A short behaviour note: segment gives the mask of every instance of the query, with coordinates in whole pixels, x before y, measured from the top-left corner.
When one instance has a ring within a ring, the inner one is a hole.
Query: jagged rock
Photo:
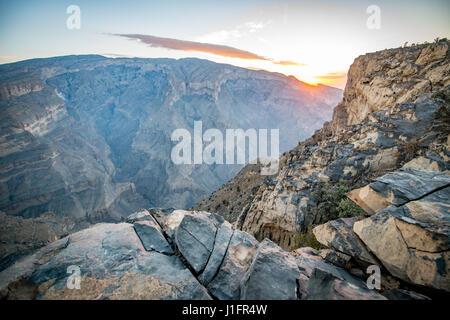
[[[450,175],[434,171],[421,169],[405,168],[405,169],[388,174],[376,179],[376,181],[370,185],[370,189],[374,190],[378,194],[387,199],[388,203],[398,206],[410,201],[416,200],[434,191],[446,186],[450,185]]]
[[[8,298],[15,298],[26,292],[31,294],[23,298],[52,299],[211,299],[208,293],[191,273],[176,256],[169,256],[153,251],[149,252],[144,249],[132,225],[127,223],[111,224],[102,223],[76,233],[66,238],[57,241],[42,249],[34,255],[26,258],[0,273],[2,296]],[[70,289],[67,284],[71,275],[68,271],[69,266],[74,266],[80,269],[80,289]]]
[[[369,290],[363,286],[357,286],[343,278],[336,275],[336,273],[331,273],[319,268],[315,268],[308,282],[307,294],[306,299],[309,300],[324,300],[322,299],[331,300],[387,300],[385,297],[373,290]]]
[[[323,249],[319,251],[319,255],[327,262],[342,268],[345,268],[351,258],[351,256],[334,250],[328,249]]]
[[[358,279],[343,269],[325,262],[323,258],[319,255],[319,252],[311,248],[301,248],[295,251],[295,256],[301,275],[299,281],[299,294],[301,299],[312,299],[310,300],[322,299],[385,299],[375,291],[369,290],[364,282]]]
[[[389,206],[390,204],[389,200],[373,190],[369,185],[368,185],[361,188],[350,191],[347,195],[347,197],[357,204],[361,208],[368,214],[371,215]]]
[[[134,223],[134,228],[145,249],[148,251],[156,251],[160,253],[169,254],[173,254],[173,251],[169,244],[164,237],[160,228],[153,220],[141,220]]]
[[[229,244],[228,249],[223,262],[217,274],[207,286],[208,290],[217,298],[223,300],[238,300],[240,297],[240,285],[241,281],[251,264],[252,259],[258,245],[258,241],[248,234],[239,230],[235,230]]]
[[[440,172],[443,172],[447,174],[450,174],[450,164],[440,159],[438,155],[436,158],[436,155],[430,154],[430,157],[420,156],[413,159],[404,165],[403,168],[425,169],[428,170]]]
[[[135,221],[134,225],[129,223],[102,223],[73,234],[46,246],[0,273],[0,298],[12,299],[207,299],[385,299],[375,291],[369,290],[363,280],[356,277],[344,269],[328,263],[320,256],[320,252],[311,248],[301,248],[292,253],[286,252],[268,239],[260,243],[247,233],[233,229],[231,225],[216,215],[206,212],[153,209],[129,216],[128,221]],[[191,254],[191,243],[194,239],[198,246],[212,246],[212,251],[202,274],[195,270],[193,263],[197,263],[196,256]],[[167,227],[172,228],[174,253],[161,253],[157,246],[168,247],[161,244],[168,236]],[[80,290],[68,288],[72,274],[68,273],[69,267],[78,267],[80,271]],[[191,237],[184,235],[189,245],[184,248],[179,235],[180,230],[188,230]],[[333,253],[322,251],[323,256],[329,257]],[[142,239],[148,234],[147,240]]]
[[[228,248],[231,238],[233,234],[233,229],[230,223],[224,221],[218,229],[214,244],[214,247],[206,265],[205,269],[199,277],[199,281],[206,286],[213,279],[217,272],[223,260]]]
[[[344,103],[348,115],[346,124],[354,124],[359,123],[371,112],[382,109],[397,102],[411,101],[418,94],[430,91],[432,87],[446,86],[450,83],[448,75],[441,70],[449,65],[448,41],[440,43],[385,50],[360,56],[353,63],[348,73],[348,79],[344,95]],[[416,81],[405,81],[407,78]]]
[[[190,213],[189,211],[181,210],[170,210],[168,211],[157,209],[151,211],[152,214],[161,226],[163,227],[164,231],[168,236],[173,243],[175,240],[175,233],[179,225],[183,219],[185,215]]]
[[[185,214],[175,232],[175,242],[180,252],[187,260],[194,270],[198,273],[204,269],[213,250],[217,229],[211,220],[203,215],[195,213]]]
[[[395,276],[408,282],[412,283],[450,291],[450,272],[449,268],[450,260],[449,246],[450,224],[450,187],[437,191],[419,200],[410,202],[400,207],[391,206],[366,219],[355,223],[353,230],[389,271]]]
[[[362,261],[372,264],[376,264],[376,261],[367,249],[364,244],[353,231],[353,226],[358,220],[358,218],[339,218],[341,219],[334,220],[318,226],[313,229],[313,232],[318,241],[322,244],[328,247],[338,251],[356,258]]]
[[[134,223],[140,221],[149,221],[153,220],[150,214],[147,210],[141,210],[143,211],[139,211],[132,214],[127,217],[126,222],[133,224]]]
[[[297,284],[300,274],[295,258],[284,251],[270,240],[267,239],[260,243],[252,261],[251,265],[241,283],[241,300],[261,300],[265,299],[278,300],[293,300],[297,299]]]

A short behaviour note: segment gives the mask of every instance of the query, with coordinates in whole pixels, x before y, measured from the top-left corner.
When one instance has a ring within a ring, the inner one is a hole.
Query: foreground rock
[[[241,284],[242,288],[241,293],[241,299],[246,300],[259,300],[263,299],[280,300],[296,300],[298,295],[297,280],[299,279],[300,273],[298,266],[294,257],[284,251],[271,241],[266,239],[259,245],[258,249],[255,253],[252,263],[246,275]]]
[[[98,224],[91,228],[79,232],[53,243],[48,247],[44,247],[40,252],[17,263],[0,274],[0,286],[3,297],[11,298],[64,299],[212,299],[191,273],[176,256],[169,256],[153,251],[147,251],[143,246],[132,225],[127,223],[118,224]],[[71,272],[76,269],[80,270],[80,289],[69,288]]]
[[[317,251],[311,248],[302,248],[295,251],[297,261],[301,275],[299,282],[299,295],[301,299],[314,300],[326,299],[329,300],[386,300],[386,298],[373,290],[369,290],[366,285],[362,280],[355,277],[342,268],[329,264],[321,257]]]
[[[332,249],[348,255],[357,260],[382,266],[393,276],[411,284],[418,285],[450,292],[450,174],[417,168],[412,169],[407,167],[378,178],[371,184],[359,189],[350,192],[349,196],[371,216],[363,219],[351,218],[334,220],[316,227],[314,233],[318,241]],[[375,207],[376,199],[382,199]],[[393,292],[390,296],[396,296]],[[399,297],[405,295],[399,293]]]
[[[406,167],[401,170],[377,178],[375,182],[360,189],[355,189],[349,193],[349,197],[369,214],[375,213],[391,205],[399,206],[421,198],[435,191],[450,185],[450,175],[444,172],[434,171],[420,168],[412,168]]]
[[[11,299],[223,299],[339,299],[385,299],[378,292],[367,289],[366,284],[343,269],[328,263],[312,249],[303,249],[293,254],[286,252],[268,239],[260,243],[247,233],[235,229],[220,216],[206,212],[152,209],[138,212],[128,217],[127,222],[115,224],[108,223],[98,224],[47,245],[32,255],[25,258],[0,273],[0,290],[2,298]],[[334,288],[331,293],[324,288]],[[332,276],[321,276],[324,272]]]
[[[399,207],[391,206],[381,211],[369,218],[355,223],[354,230],[370,251],[374,253],[384,266],[395,276],[412,283],[450,291],[450,190],[449,186],[420,200],[411,202],[406,205]]]
[[[376,264],[376,261],[372,255],[367,249],[364,244],[353,231],[353,226],[359,220],[356,218],[341,218],[318,226],[313,229],[314,234],[317,240],[324,245],[337,251],[356,258],[362,261],[372,264]]]

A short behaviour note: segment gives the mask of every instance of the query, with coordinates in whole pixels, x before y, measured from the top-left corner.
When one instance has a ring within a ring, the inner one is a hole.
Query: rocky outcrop
[[[450,132],[448,108],[450,102],[449,69],[450,57],[447,40],[438,43],[386,50],[358,57],[350,67],[349,78],[344,94],[343,102],[335,108],[333,120],[312,136],[281,156],[279,173],[263,181],[248,197],[252,201],[240,206],[238,200],[229,204],[235,210],[239,207],[241,212],[235,223],[238,228],[250,233],[260,240],[267,237],[286,249],[298,247],[297,235],[306,231],[308,226],[322,223],[325,217],[319,208],[320,202],[313,195],[322,182],[332,186],[344,179],[350,190],[362,187],[388,172],[396,170],[407,164],[411,169],[424,168],[446,173],[450,169],[448,137]],[[370,215],[390,204],[386,197],[377,197],[374,193],[373,197],[366,197],[364,209],[372,208]],[[350,198],[365,197],[367,190],[361,188],[361,195],[351,194]],[[234,190],[238,184],[238,180],[229,182],[227,187]],[[410,179],[406,171],[402,176],[406,184]],[[421,188],[419,180],[416,188]],[[239,195],[235,195],[233,199],[239,199]]]
[[[391,205],[399,206],[415,200],[421,199],[425,196],[450,185],[450,175],[444,172],[435,171],[423,169],[413,168],[406,166],[402,170],[394,172],[375,179],[375,182],[362,188],[353,190],[347,196],[371,215]]]
[[[363,280],[356,278],[345,270],[328,263],[313,249],[304,248],[290,254],[268,239],[260,243],[246,233],[235,229],[220,216],[208,212],[152,209],[138,212],[128,217],[127,222],[117,223],[100,223],[51,243],[19,261],[0,273],[0,292],[3,299],[182,299],[339,299],[386,299],[375,290],[369,290]],[[331,292],[324,288],[332,288]]]
[[[407,167],[378,178],[371,184],[360,189],[351,191],[350,195],[359,195],[353,200],[366,209],[370,217],[357,219],[353,218],[335,220],[316,227],[314,233],[318,241],[332,249],[348,255],[357,260],[376,265],[386,269],[389,274],[407,283],[450,292],[450,176],[445,173],[432,171],[424,169],[412,169]],[[375,203],[374,199],[382,199],[381,203],[385,204],[384,209],[379,203],[376,207],[370,205]],[[395,296],[397,294],[391,293],[387,295]]]
[[[366,54],[357,58],[348,73],[343,102],[347,116],[345,125],[359,124],[372,112],[385,109],[389,106],[399,103],[410,101],[414,102],[418,95],[435,90],[440,87],[445,87],[450,84],[449,46],[448,40],[429,45],[421,45]]]
[[[365,188],[379,197],[387,198],[386,203],[392,204],[385,208],[380,210],[369,218],[356,222],[353,227],[354,231],[367,247],[380,261],[391,274],[405,281],[416,284],[450,291],[450,255],[449,251],[450,241],[450,178],[448,174],[424,170],[407,168],[402,171],[387,174]],[[409,177],[406,181],[405,176]]]
[[[367,286],[362,280],[355,277],[344,269],[328,263],[321,257],[317,251],[311,248],[300,248],[294,252],[301,274],[299,281],[299,295],[301,299],[312,300],[319,300],[323,299],[330,300],[386,300],[386,298],[373,290],[369,290]]]
[[[257,250],[254,255],[252,262],[241,284],[241,299],[246,300],[274,299],[283,300],[296,300],[298,295],[297,280],[299,279],[300,273],[298,266],[294,257],[284,251],[271,241],[266,239],[259,245]]]
[[[372,264],[376,264],[377,262],[372,255],[367,249],[364,244],[353,231],[354,224],[359,220],[356,218],[341,218],[343,219],[334,220],[318,226],[313,229],[314,234],[317,240],[324,245],[337,251],[367,263]]]

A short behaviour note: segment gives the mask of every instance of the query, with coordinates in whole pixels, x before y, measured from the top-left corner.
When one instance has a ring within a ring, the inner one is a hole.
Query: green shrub
[[[296,248],[309,247],[313,248],[317,250],[327,248],[324,246],[319,242],[317,240],[312,230],[313,228],[311,225],[307,227],[307,231],[304,233],[300,233],[295,236]]]
[[[221,205],[219,204],[218,203],[215,207],[215,210],[218,210],[219,209]]]
[[[228,200],[225,199],[221,202],[226,206],[228,206],[229,203]]]
[[[316,210],[320,215],[322,223],[342,217],[350,217],[363,215],[365,212],[344,195],[349,191],[347,184],[344,180],[341,180],[333,185],[321,181],[312,193],[312,198],[317,204]]]
[[[339,218],[352,217],[357,216],[361,216],[365,214],[365,212],[351,200],[347,198],[345,198],[340,201],[338,208],[338,214]]]

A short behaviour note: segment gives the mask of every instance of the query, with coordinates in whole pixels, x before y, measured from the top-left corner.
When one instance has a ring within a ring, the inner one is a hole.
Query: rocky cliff
[[[137,209],[152,206],[187,208],[220,186],[234,175],[243,165],[175,165],[170,158],[172,146],[171,133],[178,128],[192,129],[195,120],[203,120],[203,129],[252,128],[281,128],[280,149],[288,150],[300,139],[309,135],[332,116],[332,107],[341,97],[341,90],[324,86],[314,87],[282,75],[260,71],[254,71],[197,59],[111,59],[100,56],[68,56],[55,58],[31,60],[0,66],[0,208],[6,215],[2,223],[11,226],[9,233],[1,235],[0,269],[14,259],[14,247],[33,248],[44,239],[60,237],[90,223],[102,221],[118,221]],[[37,219],[42,215],[54,216],[44,233],[52,236],[36,236],[38,240],[26,243],[20,231],[12,232],[12,225],[25,229],[32,225],[46,228],[47,224],[26,220]],[[69,219],[59,227],[54,224]]]
[[[253,190],[244,189],[241,194],[253,200],[241,206],[237,201],[229,202],[234,211],[241,210],[240,217],[234,220],[238,228],[253,234],[259,240],[270,238],[284,248],[292,248],[299,245],[298,238],[309,226],[357,212],[347,201],[336,203],[336,199],[330,199],[344,188],[345,192],[366,185],[387,172],[395,170],[403,166],[433,170],[448,173],[449,167],[448,136],[450,132],[449,117],[450,64],[448,40],[437,43],[381,51],[358,57],[350,68],[343,100],[334,110],[333,120],[327,123],[310,138],[304,141],[280,158],[281,167],[278,175],[262,181],[258,187],[252,186]],[[232,179],[226,186],[235,190],[239,182]],[[206,198],[198,208],[210,206]],[[239,198],[240,194],[233,197]]]

